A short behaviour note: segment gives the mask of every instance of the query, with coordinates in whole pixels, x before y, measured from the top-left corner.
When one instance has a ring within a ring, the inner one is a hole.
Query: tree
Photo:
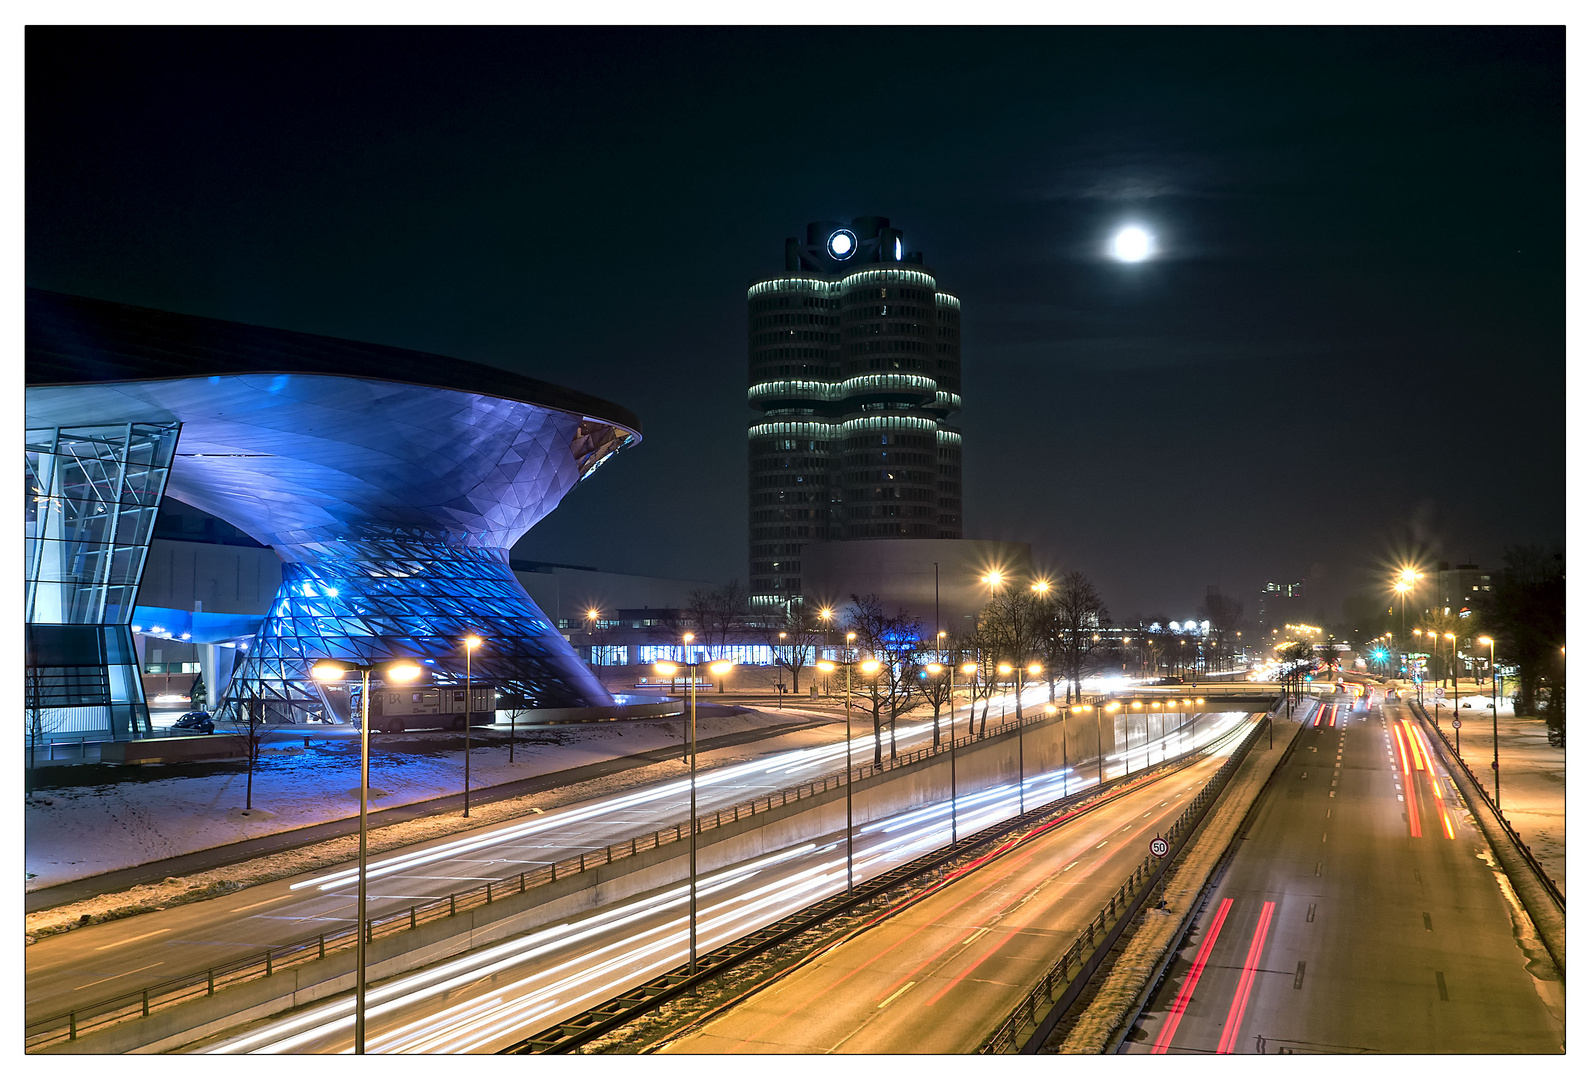
[[[912,698],[920,689],[917,670],[918,654],[923,635],[922,623],[902,609],[893,615],[887,615],[877,594],[853,595],[849,628],[856,633],[858,647],[879,663],[879,671],[860,681],[871,706],[875,740],[875,766],[882,766],[882,730],[884,713],[888,714],[891,759],[896,756],[896,722],[899,715],[911,708]]]
[[[1109,613],[1102,599],[1089,579],[1079,571],[1071,571],[1064,575],[1056,591],[1054,621],[1062,670],[1068,681],[1067,702],[1072,702],[1074,694],[1081,700],[1081,680],[1098,673],[1108,646],[1099,631],[1109,624]]]
[[[1030,588],[1008,581],[1004,588],[996,590],[981,614],[980,623],[987,627],[993,646],[996,665],[1003,660],[1013,667],[1019,689],[1023,681],[1023,670],[1040,654],[1045,617],[1049,604]],[[1015,715],[1018,722],[1023,718],[1021,694],[1018,689],[1015,704]]]
[[[1515,708],[1519,715],[1544,715],[1550,730],[1562,731],[1566,708],[1566,686],[1563,648],[1566,636],[1565,563],[1563,554],[1537,545],[1505,548],[1505,565],[1494,586],[1493,597],[1484,607],[1480,617],[1493,628],[1498,658],[1506,657],[1518,666],[1518,687]]]
[[[687,616],[696,627],[699,644],[706,650],[709,659],[725,658],[729,639],[742,631],[746,625],[748,609],[746,590],[736,580],[721,588],[708,590],[698,589],[691,592],[688,599]],[[721,680],[718,688],[721,693],[724,685]]]
[[[803,603],[794,602],[771,619],[763,629],[764,637],[772,652],[776,667],[790,671],[792,678],[792,693],[799,693],[799,677],[801,671],[815,661],[822,634],[821,628],[811,626]]]
[[[247,760],[247,773],[245,810],[252,810],[252,782],[264,737],[273,729],[291,719],[290,713],[285,710],[278,710],[273,717],[271,706],[255,695],[230,704],[231,722],[236,734],[244,740]]]
[[[949,702],[951,709],[951,737],[954,738],[953,721],[954,704],[951,693],[954,686],[954,674],[956,665],[963,662],[953,649],[943,653],[937,650],[923,652],[919,657],[917,665],[921,684],[920,693],[933,708],[933,746],[938,747],[941,742],[940,716],[942,708]]]

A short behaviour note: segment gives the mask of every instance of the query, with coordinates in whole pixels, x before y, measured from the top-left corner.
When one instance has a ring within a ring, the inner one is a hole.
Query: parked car
[[[203,711],[193,711],[182,714],[172,725],[172,730],[193,731],[207,735],[214,733],[214,723],[210,713]]]

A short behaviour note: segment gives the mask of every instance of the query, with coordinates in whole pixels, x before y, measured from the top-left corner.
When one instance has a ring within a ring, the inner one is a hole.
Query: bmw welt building
[[[231,524],[281,557],[281,584],[265,615],[242,626],[224,614],[187,612],[181,639],[241,646],[220,703],[223,713],[246,701],[284,722],[349,709],[309,677],[310,665],[326,657],[366,664],[401,657],[424,662],[434,688],[465,682],[464,637],[477,634],[487,643],[473,654],[473,678],[526,709],[608,707],[615,703],[513,576],[507,549],[612,454],[641,440],[638,418],[615,404],[496,368],[442,356],[30,290],[26,302],[25,595],[27,700],[34,729],[73,739],[130,739],[150,731],[133,638],[138,589],[164,494]]]

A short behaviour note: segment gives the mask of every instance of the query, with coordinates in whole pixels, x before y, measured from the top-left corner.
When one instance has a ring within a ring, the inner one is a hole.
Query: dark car
[[[206,735],[214,733],[214,723],[210,713],[203,711],[194,711],[182,714],[172,725],[172,730],[193,731]]]

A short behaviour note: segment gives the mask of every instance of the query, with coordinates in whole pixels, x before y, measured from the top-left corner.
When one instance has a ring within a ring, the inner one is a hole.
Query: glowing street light
[[[1497,709],[1498,684],[1495,663],[1495,641],[1489,637],[1479,637],[1478,641],[1489,646],[1489,668],[1492,684],[1491,705],[1493,724],[1494,746],[1494,754],[1491,766],[1494,773],[1494,803],[1500,814],[1500,778]]]
[[[689,973],[694,976],[697,965],[697,927],[698,917],[697,862],[697,740],[696,669],[699,664],[688,659],[681,665],[668,661],[659,661],[653,666],[657,672],[672,679],[682,665],[686,668],[689,685],[690,705],[688,736],[690,781],[689,910]],[[709,663],[709,671],[716,676],[724,677],[735,665],[726,659]],[[687,642],[692,635],[686,634]]]
[[[464,723],[465,737],[464,782],[464,805],[463,816],[467,819],[470,815],[470,742],[473,699],[472,694],[472,656],[474,651],[484,643],[480,637],[472,634],[466,637],[463,643],[466,656],[466,693]]]
[[[357,886],[356,975],[354,1054],[365,1054],[366,971],[368,815],[369,781],[369,685],[371,671],[380,669],[387,682],[410,683],[424,672],[420,665],[410,660],[363,664],[351,661],[323,660],[312,666],[311,675],[318,682],[341,682],[353,672],[359,672],[361,680],[359,852]]]

